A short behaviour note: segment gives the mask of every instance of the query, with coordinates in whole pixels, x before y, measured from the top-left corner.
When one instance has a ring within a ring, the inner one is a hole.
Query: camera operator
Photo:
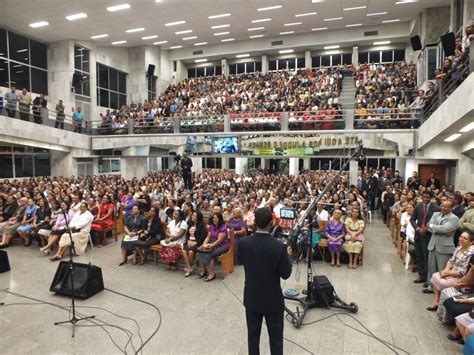
[[[264,316],[266,322],[270,339],[271,355],[283,354],[284,301],[279,278],[288,279],[291,274],[292,268],[287,253],[285,245],[271,236],[270,231],[273,226],[273,219],[272,212],[267,208],[258,208],[255,212],[255,218],[257,229],[255,236],[241,238],[238,244],[239,263],[244,265],[245,275],[244,302],[246,313],[248,336],[248,351],[250,355],[259,354],[259,346],[262,322]]]
[[[191,169],[193,165],[192,160],[188,157],[188,153],[184,151],[183,157],[181,161],[182,176],[184,181],[185,187],[188,190],[192,190],[193,186],[192,185],[192,173]]]

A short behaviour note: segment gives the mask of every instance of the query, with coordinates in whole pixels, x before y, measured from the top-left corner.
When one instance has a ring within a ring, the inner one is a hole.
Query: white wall
[[[96,61],[97,62],[113,68],[126,73],[130,72],[129,64],[129,60],[128,49],[125,47],[96,47],[95,53]]]

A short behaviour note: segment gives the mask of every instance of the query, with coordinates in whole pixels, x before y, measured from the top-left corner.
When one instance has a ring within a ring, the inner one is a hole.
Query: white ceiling
[[[395,5],[396,0],[322,0],[318,3],[313,3],[309,0],[164,0],[157,2],[153,0],[38,0],[34,2],[30,0],[1,0],[0,25],[28,36],[48,42],[70,39],[81,40],[89,40],[92,35],[109,34],[107,38],[95,40],[99,45],[111,45],[111,42],[124,40],[128,42],[119,46],[133,46],[153,43],[159,41],[168,41],[162,48],[169,48],[174,46],[193,47],[195,43],[204,42],[211,44],[221,43],[222,39],[248,40],[249,36],[262,34],[266,37],[279,37],[281,32],[293,31],[297,34],[310,32],[314,28],[326,27],[330,30],[344,28],[348,25],[361,23],[365,26],[382,24],[384,20],[398,19],[408,21],[421,12],[424,8],[449,5],[450,0],[419,0],[410,4]],[[112,13],[106,10],[108,6],[130,3],[130,9]],[[64,16],[84,12],[89,16],[75,21],[67,21]],[[28,24],[46,20],[50,26],[33,29]],[[267,11],[256,11],[259,8],[281,4],[283,8]],[[208,16],[221,14],[230,12],[232,16],[209,20]],[[186,24],[166,27],[164,23],[185,20]],[[145,28],[143,32],[125,33],[126,30],[141,27]],[[270,22],[254,23],[250,21],[265,18],[272,18]],[[317,11],[317,15],[298,17],[294,15]],[[365,9],[343,11],[344,8],[356,7],[366,5]],[[324,22],[325,18],[343,17],[342,20]],[[228,28],[211,29],[211,26],[230,24]],[[385,12],[389,13],[378,16],[367,16],[368,13]],[[284,27],[286,23],[302,22],[302,25]],[[141,37],[159,35],[156,39],[142,40]],[[174,32],[192,30],[192,33],[178,35]],[[247,31],[256,27],[264,27],[264,30]],[[181,39],[197,35],[197,39],[187,40]],[[226,35],[214,36],[220,32],[231,32]]]

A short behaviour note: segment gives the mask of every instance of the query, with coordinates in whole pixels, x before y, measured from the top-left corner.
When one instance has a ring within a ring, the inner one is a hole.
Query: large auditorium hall
[[[470,59],[470,45],[474,43],[474,0],[36,0],[0,0],[0,354],[211,354],[222,355],[295,354],[457,354],[474,355],[474,64]]]

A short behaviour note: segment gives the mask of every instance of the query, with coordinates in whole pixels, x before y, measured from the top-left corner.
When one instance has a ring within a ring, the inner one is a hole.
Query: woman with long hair
[[[191,276],[193,273],[193,264],[195,256],[198,252],[198,248],[202,245],[207,235],[208,230],[206,228],[204,224],[203,215],[200,211],[195,211],[192,215],[191,219],[191,223],[187,231],[186,235],[186,239],[183,245],[183,249],[181,251],[186,267],[184,276],[187,277]]]

